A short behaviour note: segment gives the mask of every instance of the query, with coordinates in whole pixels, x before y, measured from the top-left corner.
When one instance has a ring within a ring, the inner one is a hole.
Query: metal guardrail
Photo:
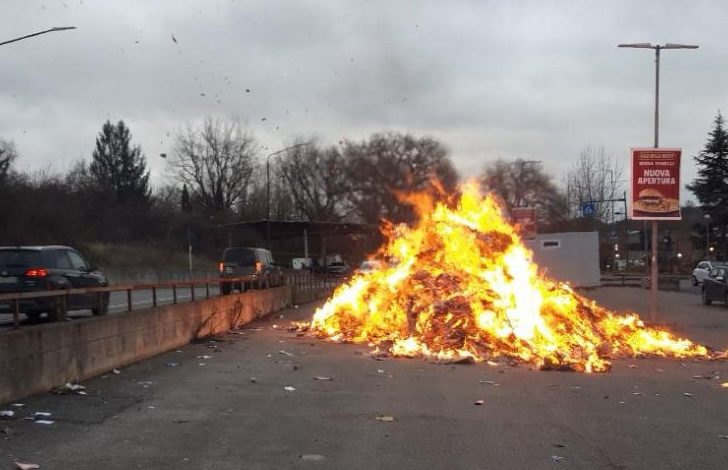
[[[69,296],[74,295],[96,294],[96,308],[101,308],[104,301],[104,293],[109,294],[113,292],[126,292],[126,311],[133,311],[133,291],[152,291],[152,309],[158,306],[157,289],[172,289],[172,304],[178,304],[178,289],[189,289],[191,302],[196,300],[195,288],[205,286],[204,298],[210,298],[210,286],[228,284],[239,285],[241,292],[252,289],[266,289],[271,287],[269,278],[264,279],[253,275],[230,278],[199,279],[195,280],[132,284],[123,284],[101,287],[34,291],[0,294],[0,304],[12,303],[13,325],[15,329],[20,328],[21,301],[26,300],[32,300],[44,298],[54,298],[57,315],[56,321],[65,321]],[[292,285],[297,288],[306,289],[313,289],[319,287],[326,289],[334,286],[341,282],[343,278],[326,275],[313,274],[308,272],[287,272],[283,274],[284,285]],[[224,295],[221,288],[220,295]]]

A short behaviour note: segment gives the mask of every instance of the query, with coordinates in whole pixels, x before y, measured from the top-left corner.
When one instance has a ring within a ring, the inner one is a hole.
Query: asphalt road
[[[616,361],[611,373],[590,375],[532,370],[527,366],[439,365],[416,359],[372,360],[365,346],[334,344],[298,336],[278,327],[295,318],[309,318],[313,305],[278,314],[210,343],[197,343],[86,382],[88,395],[41,395],[24,401],[17,420],[0,422],[0,432],[6,425],[11,433],[0,437],[0,469],[13,469],[13,459],[41,464],[41,469],[278,469],[282,468],[389,469],[725,469],[728,462],[728,422],[728,389],[719,386],[728,379],[728,363],[643,359]],[[702,307],[694,295],[661,292],[661,320],[684,333],[715,346],[728,346],[728,310],[722,306]],[[604,288],[585,292],[609,307],[645,311],[647,291],[634,288]],[[22,419],[39,411],[52,413],[54,424],[44,425]],[[393,422],[376,420],[382,416],[393,416]],[[314,380],[319,375],[333,380]]]

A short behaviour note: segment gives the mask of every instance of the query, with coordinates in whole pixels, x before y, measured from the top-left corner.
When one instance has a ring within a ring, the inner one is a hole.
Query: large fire
[[[617,315],[578,294],[566,284],[551,280],[540,273],[514,227],[504,220],[499,207],[491,196],[483,197],[475,184],[466,184],[454,201],[436,202],[425,194],[408,198],[418,209],[419,219],[414,227],[400,226],[390,228],[387,241],[377,255],[383,262],[379,268],[367,273],[359,273],[335,291],[333,295],[315,314],[309,328],[314,334],[339,342],[370,343],[380,353],[406,357],[423,356],[440,361],[509,359],[532,364],[540,368],[560,368],[586,372],[605,371],[613,358],[649,355],[684,358],[709,356],[706,348],[662,329],[645,326],[636,314]]]

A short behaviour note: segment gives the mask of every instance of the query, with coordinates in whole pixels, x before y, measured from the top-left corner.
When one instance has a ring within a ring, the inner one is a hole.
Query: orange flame
[[[370,343],[381,353],[407,357],[422,356],[441,361],[509,359],[533,364],[540,368],[561,368],[587,372],[608,371],[610,358],[649,355],[679,357],[708,357],[706,348],[661,329],[646,327],[636,314],[617,315],[576,293],[566,284],[553,281],[539,274],[531,253],[522,243],[514,228],[504,220],[499,207],[491,196],[483,197],[475,183],[462,186],[460,195],[450,204],[435,201],[427,195],[412,196],[407,199],[418,208],[419,220],[414,227],[390,227],[389,239],[377,254],[385,260],[397,260],[370,272],[358,274],[337,289],[329,300],[317,310],[309,327],[314,334],[340,342]]]

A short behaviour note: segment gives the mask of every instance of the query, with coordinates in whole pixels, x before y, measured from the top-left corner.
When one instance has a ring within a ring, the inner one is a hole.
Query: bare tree
[[[243,130],[239,122],[224,122],[207,118],[198,129],[190,127],[177,135],[175,151],[170,164],[180,181],[190,188],[193,198],[204,208],[221,218],[238,205],[244,198],[253,173],[258,148],[251,134]]]
[[[278,166],[278,172],[285,184],[296,209],[309,220],[324,221],[339,221],[352,211],[347,200],[351,190],[351,183],[346,170],[344,158],[339,150],[335,147],[322,148],[315,143],[294,148],[285,153]],[[283,198],[279,203],[286,203]]]
[[[0,181],[5,180],[8,175],[11,166],[13,162],[17,157],[17,152],[15,146],[13,142],[0,139]]]
[[[568,209],[566,197],[554,183],[553,178],[544,171],[538,162],[526,161],[519,159],[512,161],[498,159],[486,165],[480,177],[481,183],[484,188],[499,197],[503,206],[508,212],[517,207],[532,207],[536,208],[539,227],[555,228],[568,218]]]
[[[564,183],[570,211],[573,216],[579,216],[582,203],[592,201],[605,201],[619,198],[623,195],[620,183],[623,179],[623,166],[618,160],[607,155],[603,147],[597,150],[587,146],[580,153],[579,158],[567,172],[564,179]],[[595,204],[595,217],[605,223],[612,222],[614,217],[613,212],[614,204],[607,202]]]
[[[447,191],[454,191],[458,180],[458,174],[447,154],[447,150],[437,141],[427,137],[417,138],[407,134],[375,134],[369,140],[360,143],[348,142],[344,143],[344,154],[346,158],[349,177],[353,185],[350,197],[353,206],[360,218],[371,223],[378,223],[382,218],[395,222],[404,222],[412,220],[413,212],[411,207],[401,201],[401,195],[408,192],[434,190],[432,182],[436,180]]]

